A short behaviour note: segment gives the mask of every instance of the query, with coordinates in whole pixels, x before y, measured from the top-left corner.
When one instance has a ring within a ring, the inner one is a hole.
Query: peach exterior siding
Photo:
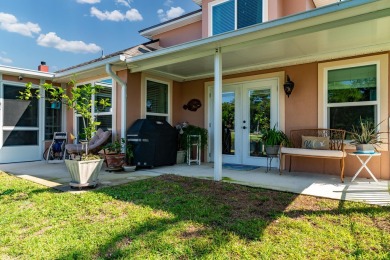
[[[127,130],[137,119],[141,118],[141,85],[142,73],[134,73],[132,74],[128,73],[127,76],[127,103],[126,107],[127,107],[126,121],[127,125],[126,128]]]
[[[159,42],[160,46],[164,48],[188,42],[202,38],[202,23],[203,22],[200,21],[193,23],[173,30],[153,36],[153,39],[159,39]]]
[[[318,63],[305,64],[260,71],[231,75],[224,77],[224,79],[249,76],[284,71],[295,83],[295,87],[291,97],[285,99],[285,115],[286,121],[285,123],[287,135],[292,129],[309,128],[317,128],[318,116],[317,98],[318,90],[317,84],[318,70],[317,72]],[[173,107],[172,124],[174,125],[179,122],[187,121],[192,124],[204,127],[206,102],[205,97],[205,83],[214,80],[211,78],[185,82],[174,82],[173,87]],[[294,158],[292,166],[294,172],[313,172],[340,175],[339,161],[324,159]],[[368,165],[376,177],[383,179],[390,179],[390,163],[388,151],[382,151],[382,157],[373,158]],[[360,166],[356,158],[347,156],[346,163],[345,176],[352,177]],[[192,98],[196,98],[202,101],[202,106],[198,111],[194,112],[185,110],[181,107]],[[364,170],[359,176],[362,177],[370,177]],[[288,165],[289,157],[286,161],[286,165]],[[390,115],[390,105],[388,111]],[[355,150],[346,150],[350,152]],[[390,88],[390,84],[386,87]]]

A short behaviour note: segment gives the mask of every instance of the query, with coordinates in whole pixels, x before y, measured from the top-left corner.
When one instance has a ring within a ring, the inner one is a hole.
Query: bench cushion
[[[323,150],[311,149],[297,148],[281,147],[280,153],[284,154],[299,155],[305,156],[322,157],[334,157],[339,158],[346,157],[346,153],[342,151],[336,150]]]

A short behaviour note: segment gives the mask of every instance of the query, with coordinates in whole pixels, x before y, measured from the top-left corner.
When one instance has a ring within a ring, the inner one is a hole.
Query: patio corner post
[[[126,115],[127,117],[126,111],[127,91],[127,87],[126,82],[125,82],[114,72],[112,70],[111,64],[107,63],[106,66],[106,71],[116,82],[120,84],[121,88],[121,140],[122,138],[126,140]],[[122,148],[122,152],[126,152],[123,150],[126,148]]]
[[[222,137],[222,57],[221,48],[216,48],[214,58],[214,121],[213,131],[214,133],[214,181],[222,181],[222,141],[221,143]]]

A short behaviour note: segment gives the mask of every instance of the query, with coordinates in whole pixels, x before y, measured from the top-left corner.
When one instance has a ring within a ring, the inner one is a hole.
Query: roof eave
[[[194,23],[201,20],[202,16],[202,10],[198,10],[189,15],[188,14],[178,18],[179,19],[175,19],[144,29],[139,31],[140,35],[149,39],[152,39],[154,35],[160,34],[189,24]]]
[[[213,36],[174,46],[155,51],[155,52],[145,54],[133,57],[127,57],[126,62],[131,67],[131,63],[169,54],[202,46],[212,46],[214,47],[221,46],[223,41],[233,39],[256,32],[267,30],[278,30],[280,26],[299,22],[320,17],[326,17],[326,15],[350,9],[350,8],[362,6],[362,5],[376,2],[380,2],[383,0],[355,0],[351,1],[347,1],[317,9],[315,9],[289,16],[268,22],[247,27],[242,29]],[[308,25],[303,25],[300,27],[303,27]]]
[[[25,77],[37,78],[42,79],[53,79],[55,75],[55,74],[50,72],[46,72],[21,68],[0,65],[0,73],[4,74],[13,75],[22,75]]]
[[[123,65],[126,59],[125,55],[119,54],[121,55],[114,56],[107,59],[104,59],[100,61],[88,64],[71,69],[61,72],[55,74],[55,78],[56,80],[60,80],[75,75],[81,75],[86,72],[97,69],[102,68],[104,69],[106,64],[110,64],[114,65],[123,63]]]

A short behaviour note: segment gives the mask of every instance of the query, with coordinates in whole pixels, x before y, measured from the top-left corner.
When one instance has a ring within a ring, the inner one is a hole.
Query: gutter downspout
[[[120,78],[112,71],[111,64],[107,63],[106,66],[106,71],[116,82],[120,84],[121,88],[121,138],[124,138],[126,141],[126,109],[127,91],[127,87],[126,82],[125,82]],[[126,151],[121,151],[124,152]]]

